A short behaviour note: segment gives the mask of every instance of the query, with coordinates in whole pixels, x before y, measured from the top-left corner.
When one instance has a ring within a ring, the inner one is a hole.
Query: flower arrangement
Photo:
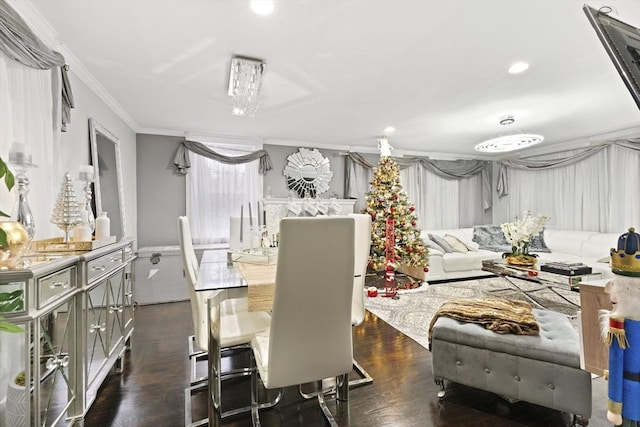
[[[535,218],[526,210],[521,218],[516,218],[514,222],[501,224],[501,229],[507,241],[511,244],[512,248],[511,253],[504,253],[502,258],[506,258],[508,263],[523,265],[534,265],[536,254],[530,254],[529,251],[531,236],[539,234],[542,230],[549,217],[538,214]]]

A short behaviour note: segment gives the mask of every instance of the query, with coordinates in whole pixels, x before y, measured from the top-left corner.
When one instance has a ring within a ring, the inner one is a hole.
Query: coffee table
[[[585,274],[569,276],[556,273],[541,271],[537,265],[530,267],[509,265],[504,259],[496,259],[492,260],[486,260],[482,262],[483,265],[482,270],[488,271],[501,276],[509,276],[541,283],[569,290],[579,291],[579,284],[584,281],[597,280],[602,278],[602,272],[594,270],[591,274]]]
[[[497,260],[483,260],[483,270],[488,271],[503,277],[509,281],[512,286],[519,290],[532,302],[544,308],[546,308],[536,297],[535,293],[544,290],[549,290],[566,302],[576,307],[580,305],[568,299],[557,290],[559,290],[579,292],[579,284],[584,281],[602,279],[602,272],[598,271],[594,271],[590,274],[568,276],[555,273],[546,272],[539,270],[537,266],[529,267],[508,265],[504,259]],[[524,288],[515,281],[508,279],[512,277],[537,283],[541,286],[536,286]]]

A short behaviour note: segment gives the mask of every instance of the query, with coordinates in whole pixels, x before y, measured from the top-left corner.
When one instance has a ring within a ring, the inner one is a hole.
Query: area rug
[[[535,282],[515,278],[491,277],[491,278],[443,283],[431,286],[424,284],[417,288],[399,292],[397,299],[379,296],[371,298],[365,297],[365,308],[426,348],[428,347],[428,327],[433,316],[439,307],[446,301],[459,298],[472,298],[488,296],[497,296],[512,299],[522,300],[530,302],[534,308],[543,308],[563,313],[571,318],[576,318],[579,307],[579,293],[555,287],[552,290],[545,286]]]

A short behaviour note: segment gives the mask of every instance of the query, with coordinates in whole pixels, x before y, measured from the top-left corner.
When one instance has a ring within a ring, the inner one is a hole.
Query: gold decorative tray
[[[80,242],[65,242],[63,237],[54,238],[36,241],[32,242],[32,251],[37,252],[53,252],[90,251],[116,242],[116,236],[111,236],[105,239]]]

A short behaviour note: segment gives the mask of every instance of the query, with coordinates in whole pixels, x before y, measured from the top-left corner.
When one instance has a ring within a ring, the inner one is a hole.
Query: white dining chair
[[[191,413],[191,396],[195,392],[210,386],[211,369],[212,363],[219,365],[223,354],[231,354],[238,351],[248,351],[250,342],[255,334],[269,329],[270,315],[263,311],[249,312],[247,298],[227,298],[227,291],[195,291],[198,265],[193,248],[188,220],[187,216],[182,216],[178,218],[179,239],[184,269],[191,303],[192,317],[194,328],[194,337],[188,341],[195,345],[195,352],[190,349],[191,365],[191,385],[185,389],[185,426],[197,426],[207,424],[207,419],[193,423]],[[216,303],[215,307],[220,310],[220,317],[216,319],[220,332],[220,348],[212,355],[209,349],[209,338],[210,322],[208,301],[214,299]],[[216,399],[220,402],[220,382],[225,379],[251,374],[251,367],[244,367],[225,372],[219,370],[215,373],[217,386],[209,391],[216,393]],[[208,359],[208,375],[201,379],[195,378],[196,360]],[[220,414],[222,418],[251,410],[248,406],[243,408],[237,408]]]
[[[208,332],[206,314],[206,301],[211,296],[211,292],[204,291],[200,292],[194,292],[197,281],[199,265],[193,245],[188,217],[181,215],[178,219],[178,235],[184,275],[190,298],[194,335],[188,336],[188,356],[190,360],[191,371],[190,384],[194,385],[206,382],[207,376],[197,377],[197,362],[206,360],[208,343]],[[248,302],[245,291],[245,296],[225,300],[223,307],[226,312],[239,312],[248,310]]]
[[[352,327],[356,327],[363,323],[365,316],[365,307],[364,300],[366,275],[369,259],[371,240],[372,221],[370,214],[362,214],[354,213],[349,215],[355,219],[354,240],[354,281],[353,286],[351,320]],[[352,388],[372,383],[373,379],[365,369],[353,358],[353,369],[361,378],[349,380],[349,387]]]
[[[302,218],[283,218],[280,223],[280,240],[271,325],[268,332],[257,334],[251,343],[253,351],[252,363],[257,366],[257,372],[252,372],[251,402],[253,425],[259,427],[258,374],[265,388],[270,389],[315,382],[318,401],[325,417],[333,425],[337,425],[324,399],[324,393],[320,392],[323,378],[342,377],[340,399],[348,400],[348,384],[345,390],[346,379],[352,368],[352,301],[354,277],[354,237],[355,219],[348,217],[306,217]]]

